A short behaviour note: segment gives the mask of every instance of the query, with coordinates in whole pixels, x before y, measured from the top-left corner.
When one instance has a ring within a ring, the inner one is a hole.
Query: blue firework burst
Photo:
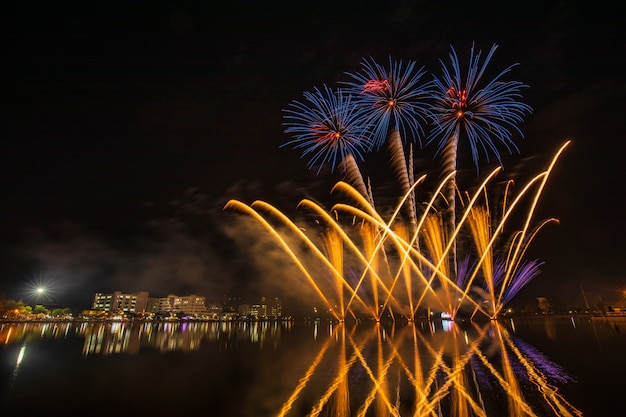
[[[362,161],[371,147],[371,133],[364,117],[354,105],[350,95],[340,89],[332,90],[324,84],[323,89],[314,88],[314,92],[304,92],[306,102],[292,101],[284,112],[284,119],[285,133],[291,134],[293,138],[279,147],[291,146],[295,149],[303,149],[302,157],[310,159],[306,165],[310,168],[318,165],[318,174],[324,164],[330,164],[332,172],[339,163],[350,155]]]
[[[389,56],[389,65],[386,69],[371,58],[362,60],[361,72],[347,73],[353,80],[344,82],[351,94],[355,97],[358,107],[366,116],[369,124],[373,126],[372,145],[378,149],[384,144],[391,129],[397,129],[405,142],[412,141],[420,144],[424,133],[423,125],[427,125],[429,108],[426,101],[432,93],[431,89],[432,83],[421,81],[426,72],[424,67],[418,68],[416,62],[410,60],[405,64],[400,60],[393,60]]]
[[[450,60],[450,68],[441,60],[442,77],[434,76],[434,83],[432,112],[434,123],[427,139],[427,145],[434,142],[438,144],[436,154],[440,154],[451,137],[455,136],[459,141],[464,139],[469,142],[473,160],[478,171],[479,155],[483,152],[488,162],[490,153],[494,155],[502,166],[498,144],[503,145],[511,153],[519,150],[513,139],[513,133],[524,136],[518,126],[523,120],[525,115],[532,112],[531,106],[519,101],[522,96],[521,92],[527,85],[517,81],[503,81],[502,79],[516,64],[507,67],[491,80],[484,82],[483,75],[498,45],[493,45],[481,64],[481,50],[475,53],[472,45],[468,69],[464,79],[457,54],[452,46],[449,56]]]

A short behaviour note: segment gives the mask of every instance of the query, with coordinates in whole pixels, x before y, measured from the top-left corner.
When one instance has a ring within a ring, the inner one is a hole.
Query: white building
[[[148,292],[137,292],[130,294],[121,293],[120,291],[116,291],[111,294],[96,293],[94,297],[92,308],[95,310],[100,310],[108,312],[122,312],[129,314],[141,313],[146,311],[148,299]]]
[[[183,313],[183,314],[195,316],[208,314],[208,310],[205,304],[205,297],[195,295],[181,296],[171,294],[166,297],[160,298],[151,298],[149,304],[149,311],[154,313],[169,314]]]

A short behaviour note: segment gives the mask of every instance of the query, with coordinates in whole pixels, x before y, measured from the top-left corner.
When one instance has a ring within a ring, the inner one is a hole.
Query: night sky
[[[279,146],[290,139],[283,131],[283,109],[305,91],[345,79],[345,72],[357,70],[363,58],[414,60],[434,73],[453,45],[460,52],[468,52],[473,42],[485,52],[495,43],[499,45],[491,65],[499,70],[518,62],[510,77],[528,84],[523,100],[534,109],[521,126],[525,138],[516,138],[520,154],[503,153],[504,176],[536,176],[566,140],[573,140],[558,163],[539,206],[538,218],[558,217],[560,224],[544,228],[528,256],[546,261],[541,273],[519,297],[557,296],[580,300],[582,285],[589,297],[617,300],[626,289],[623,263],[625,224],[624,148],[626,83],[623,74],[626,52],[624,25],[615,6],[547,2],[538,6],[521,4],[496,10],[468,2],[452,7],[433,2],[397,2],[366,5],[292,2],[283,7],[227,2],[214,5],[143,3],[132,8],[88,2],[84,4],[51,2],[44,5],[12,5],[1,14],[0,183],[3,198],[0,210],[0,292],[11,298],[28,300],[28,290],[36,283],[48,283],[55,303],[76,308],[89,308],[94,292],[148,290],[152,296],[196,293],[220,301],[224,294],[247,297],[269,295],[289,285],[282,263],[274,263],[259,235],[238,222],[241,216],[222,209],[233,198],[249,203],[260,198],[289,212],[303,198],[326,199],[338,174],[308,169],[297,151]],[[458,166],[468,184],[478,182],[470,154],[461,152]],[[383,166],[367,171],[373,182],[389,179],[383,156],[373,156]],[[435,164],[433,148],[423,148],[416,157],[429,172]],[[495,165],[483,159],[479,174],[484,175]]]

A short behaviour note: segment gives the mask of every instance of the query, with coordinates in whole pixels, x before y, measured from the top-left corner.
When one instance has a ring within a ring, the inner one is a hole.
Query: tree
[[[32,310],[32,314],[40,314],[49,315],[50,311],[50,310],[46,308],[42,305],[41,304],[37,304]]]

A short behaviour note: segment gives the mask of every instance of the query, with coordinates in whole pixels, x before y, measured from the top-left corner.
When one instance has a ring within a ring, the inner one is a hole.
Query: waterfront
[[[455,415],[565,415],[604,416],[621,404],[622,372],[626,367],[626,320],[579,317],[518,318],[484,323],[432,321],[410,323],[379,323],[341,324],[319,321],[271,322],[100,322],[0,323],[1,393],[3,411],[29,414],[75,412],[93,415],[116,413],[141,416],[189,412],[213,416],[390,415]]]

